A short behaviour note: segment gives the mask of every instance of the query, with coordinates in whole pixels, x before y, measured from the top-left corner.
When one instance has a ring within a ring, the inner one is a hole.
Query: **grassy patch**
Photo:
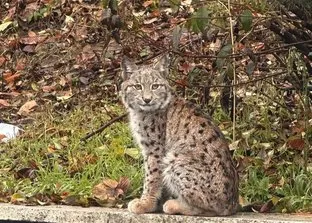
[[[102,180],[106,178],[117,180],[123,176],[129,178],[131,185],[126,198],[138,195],[141,186],[142,178],[142,171],[140,165],[141,161],[138,150],[133,143],[127,124],[123,122],[119,122],[106,129],[102,134],[93,137],[85,143],[80,143],[80,139],[88,132],[97,128],[104,122],[111,119],[98,109],[93,109],[89,107],[78,108],[64,115],[57,115],[51,112],[51,108],[46,108],[46,112],[38,113],[35,117],[35,122],[27,127],[24,134],[19,138],[6,144],[2,144],[0,159],[0,189],[3,194],[2,199],[9,201],[22,202],[28,202],[35,197],[40,204],[40,196],[46,200],[58,202],[66,202],[67,196],[78,196],[79,199],[92,197],[92,188]],[[119,108],[113,106],[109,108],[118,112]],[[81,205],[89,205],[84,200]]]

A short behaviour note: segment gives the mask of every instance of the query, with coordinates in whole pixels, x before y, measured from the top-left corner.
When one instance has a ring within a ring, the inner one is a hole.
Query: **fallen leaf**
[[[15,91],[10,92],[6,93],[8,92],[0,92],[0,95],[11,97],[16,97],[20,95],[20,93]]]
[[[5,18],[4,21],[7,21],[12,20],[13,16],[14,17],[16,11],[16,7],[15,6],[11,8],[8,10],[8,13]]]
[[[137,148],[126,148],[124,151],[125,154],[136,160],[138,160],[140,158],[141,154],[140,150]]]
[[[110,179],[105,179],[100,183],[94,186],[93,191],[92,189],[92,194],[95,200],[99,205],[107,207],[113,207],[117,205],[118,201],[120,201],[124,196],[130,185],[130,180],[126,177],[121,177],[118,183],[117,181]]]
[[[33,108],[37,106],[37,104],[35,100],[32,100],[27,102],[23,105],[22,105],[17,114],[22,115],[28,115],[33,109]]]
[[[144,22],[142,23],[146,25],[151,24],[157,21],[159,19],[155,17],[155,18],[150,19],[142,21]]]
[[[18,59],[16,63],[16,70],[24,70],[26,66],[26,58],[20,58],[22,59]]]
[[[57,93],[62,94],[64,95],[60,95],[55,98],[59,101],[65,101],[71,98],[73,95],[71,90],[67,91],[59,92]]]
[[[305,145],[305,143],[304,139],[301,138],[301,136],[293,136],[295,137],[290,137],[287,141],[287,146],[293,149],[299,150],[303,150]]]
[[[35,46],[33,45],[25,45],[27,46],[23,47],[22,51],[28,53],[35,53]]]
[[[87,45],[83,48],[82,52],[83,51],[81,55],[81,60],[84,62],[90,61],[92,59],[96,56],[94,52],[94,50],[93,50],[91,45]]]
[[[28,167],[24,168],[23,168],[19,170],[15,173],[15,178],[18,179],[26,179],[24,178],[35,179],[36,177],[36,171],[38,170]]]
[[[28,36],[31,37],[36,37],[38,35],[36,33],[30,30],[28,32]]]
[[[0,57],[0,67],[5,63],[6,59],[5,57],[1,56]]]
[[[160,10],[158,9],[156,9],[152,11],[151,14],[152,17],[159,17],[160,15]]]
[[[20,78],[20,73],[16,72],[16,73],[12,75],[12,73],[10,72],[8,72],[4,74],[4,80],[5,80],[7,84],[13,83],[19,76]]]
[[[48,93],[46,92],[50,92],[55,91],[56,87],[55,85],[51,85],[49,86],[42,86],[42,91]]]
[[[6,101],[7,100],[2,99],[0,99],[0,107],[7,107],[11,105]]]
[[[64,87],[67,83],[67,82],[66,78],[62,76],[60,79],[59,84]]]
[[[114,180],[110,179],[104,179],[102,183],[109,188],[113,189],[117,187],[118,186],[118,182]]]
[[[13,22],[11,21],[7,21],[9,22],[5,22],[1,24],[0,25],[0,32],[1,32],[7,29]]]
[[[270,199],[269,201],[262,205],[261,209],[258,211],[261,213],[266,213],[270,212],[273,207],[274,206],[272,201]]]
[[[20,38],[19,42],[26,45],[35,45],[35,44],[43,42],[47,37],[48,36],[31,36],[27,37],[24,37]]]
[[[89,78],[84,77],[80,77],[79,79],[81,83],[85,84],[86,86],[89,82]]]
[[[17,204],[21,202],[25,202],[26,200],[25,196],[19,193],[14,193],[11,197],[11,198],[10,202],[14,204]]]
[[[147,8],[148,6],[152,5],[154,1],[152,0],[147,0],[149,1],[145,1],[143,4],[143,7]]]
[[[130,181],[128,177],[121,177],[119,180],[117,187],[117,188],[122,190],[124,194],[125,193],[126,193],[130,186]]]

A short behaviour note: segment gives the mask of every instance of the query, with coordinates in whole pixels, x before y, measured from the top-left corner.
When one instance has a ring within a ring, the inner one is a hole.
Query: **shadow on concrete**
[[[39,222],[35,221],[37,222],[33,221],[22,221],[8,220],[0,220],[0,223],[49,223],[47,222]]]

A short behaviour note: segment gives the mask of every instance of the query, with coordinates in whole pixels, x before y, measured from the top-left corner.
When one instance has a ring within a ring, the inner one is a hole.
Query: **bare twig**
[[[251,80],[242,82],[234,83],[236,84],[226,85],[215,85],[205,86],[199,85],[195,86],[191,86],[184,84],[179,83],[172,79],[168,79],[178,85],[189,88],[196,87],[200,87],[217,88],[235,87],[243,85],[245,85],[256,82],[267,79],[272,77],[277,76],[288,73],[286,71],[284,72],[280,72],[270,75],[265,76],[260,78],[258,78]]]
[[[96,134],[99,134],[100,133],[105,129],[114,123],[121,120],[126,117],[128,113],[125,113],[117,117],[112,119],[96,130],[89,133],[84,137],[80,139],[80,142],[84,142],[91,137]]]
[[[224,56],[206,55],[200,55],[196,54],[186,53],[180,51],[172,50],[172,52],[179,55],[184,57],[199,58],[215,58],[213,59],[222,58],[227,58],[225,57],[231,58],[235,58],[240,57],[245,55],[243,53],[239,53],[229,54],[228,56]],[[299,44],[308,43],[312,42],[312,40],[308,40],[304,41],[300,41],[295,43],[286,44],[279,47],[268,49],[270,50],[265,50],[257,52],[254,52],[254,56],[255,55],[269,54],[286,50],[285,48],[297,45]]]
[[[236,85],[236,71],[235,62],[235,58],[231,58],[233,59],[232,63],[233,69],[233,90],[232,88],[233,96],[233,104],[232,109],[233,113],[232,120],[233,125],[232,128],[232,139],[234,143],[236,140]],[[234,32],[233,28],[234,24],[233,23],[233,19],[231,11],[231,0],[228,0],[227,9],[229,14],[230,24],[230,33],[232,49],[232,53],[234,56],[235,52]]]

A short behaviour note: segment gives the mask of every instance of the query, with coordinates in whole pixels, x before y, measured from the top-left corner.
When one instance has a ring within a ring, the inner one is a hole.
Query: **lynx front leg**
[[[157,207],[158,201],[159,200],[161,196],[162,184],[162,177],[161,173],[162,173],[160,166],[161,161],[159,160],[161,159],[159,155],[156,155],[152,154],[147,157],[144,161],[145,167],[145,173],[144,186],[143,193],[140,199],[135,199],[131,201],[128,205],[128,209],[129,211],[137,214],[148,213],[157,211]]]

